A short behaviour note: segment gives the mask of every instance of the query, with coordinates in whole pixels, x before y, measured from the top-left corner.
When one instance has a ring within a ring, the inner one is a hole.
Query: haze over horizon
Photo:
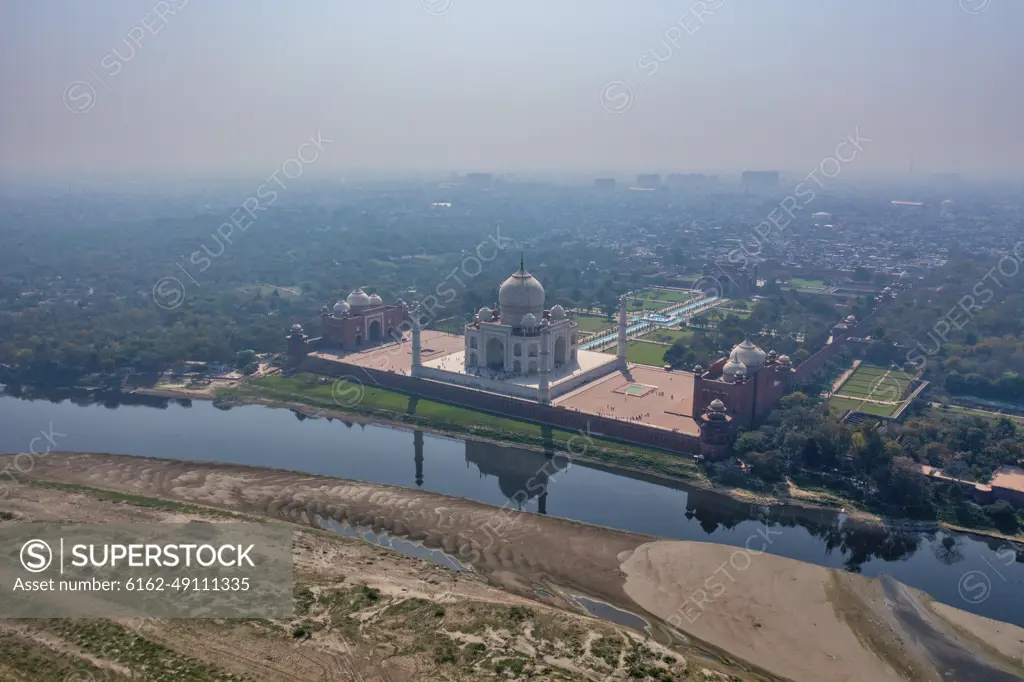
[[[851,173],[905,173],[912,158],[918,173],[957,172],[976,177],[1024,176],[1024,140],[1017,131],[1024,93],[1018,86],[1024,55],[1018,29],[1024,25],[1024,3],[984,0],[925,0],[767,4],[740,0],[693,2],[565,0],[554,6],[537,0],[497,5],[455,0],[411,0],[400,4],[312,1],[295,6],[269,0],[217,2],[103,0],[92,4],[4,2],[0,7],[0,80],[6,104],[0,111],[0,174],[16,177],[124,174],[268,174],[319,130],[335,143],[318,158],[310,176],[366,170],[661,170],[733,172],[746,168],[809,169],[857,131],[873,143],[851,166]]]

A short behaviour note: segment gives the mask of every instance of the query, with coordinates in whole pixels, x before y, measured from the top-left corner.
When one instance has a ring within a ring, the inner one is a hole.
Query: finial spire
[[[521,271],[525,271],[524,260],[524,256],[522,252],[521,253],[521,262],[520,269]]]

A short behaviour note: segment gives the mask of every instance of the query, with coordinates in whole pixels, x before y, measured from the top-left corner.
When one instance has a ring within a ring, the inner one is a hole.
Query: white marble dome
[[[483,322],[490,322],[493,317],[493,311],[485,306],[481,307],[477,314],[480,321]]]
[[[784,354],[779,356],[778,360],[778,364],[782,366],[792,366],[792,361],[790,356]]]
[[[723,378],[727,381],[734,381],[738,378],[746,376],[747,368],[744,363],[731,357],[730,358],[723,367]]]
[[[377,294],[375,293],[369,296],[369,300],[370,304],[376,306],[383,305],[383,299]]]
[[[350,311],[350,305],[343,300],[338,300],[333,307],[333,312],[339,315],[347,313]]]
[[[550,311],[552,320],[560,320],[565,319],[566,315],[564,308],[559,304],[555,304]]]
[[[725,406],[723,402],[719,398],[715,398],[709,405],[709,408],[714,411],[719,412],[725,411]]]
[[[537,326],[537,317],[531,313],[527,313],[522,317],[520,325],[525,328],[528,328]]]
[[[737,361],[745,366],[747,370],[755,371],[761,368],[765,365],[766,355],[764,351],[747,339],[734,347],[730,355],[730,360]]]
[[[370,297],[360,288],[358,288],[350,293],[346,299],[346,303],[353,309],[366,307],[370,305]]]
[[[534,276],[522,268],[503,282],[499,289],[499,304],[501,320],[501,324],[515,327],[519,327],[521,319],[527,314],[531,314],[539,320],[543,315],[545,295],[544,288]]]
[[[855,316],[851,314],[847,316],[846,321],[846,322],[850,324],[854,324],[858,321],[857,320]]]

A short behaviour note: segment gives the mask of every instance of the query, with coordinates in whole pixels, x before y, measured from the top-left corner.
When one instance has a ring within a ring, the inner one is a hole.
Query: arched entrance
[[[361,345],[363,341],[363,338],[361,334],[357,334],[356,339],[356,345],[357,347]]]
[[[556,365],[563,365],[566,361],[566,340],[564,336],[561,336],[556,339],[554,347],[554,361]]]
[[[514,362],[513,367],[513,371],[516,373],[521,373],[522,371],[522,365],[520,360],[516,359]]]
[[[486,363],[488,367],[498,370],[504,370],[505,352],[505,348],[503,342],[497,338],[492,338],[487,342],[486,351]]]
[[[370,322],[368,330],[369,340],[372,342],[377,342],[381,340],[382,333],[382,326],[379,320],[374,320]]]
[[[528,367],[528,374],[536,374],[538,371],[538,364],[536,360],[530,360]]]

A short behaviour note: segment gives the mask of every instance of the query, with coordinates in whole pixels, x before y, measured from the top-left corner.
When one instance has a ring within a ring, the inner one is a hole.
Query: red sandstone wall
[[[369,332],[368,325],[364,317],[360,316],[345,318],[336,318],[324,315],[321,319],[321,331],[326,342],[335,347],[340,346],[347,349],[353,349],[358,345],[365,346],[369,345]],[[391,307],[383,312],[383,320],[381,332],[381,340],[388,339],[388,329],[392,328],[396,334],[400,334],[401,326],[406,313],[400,308]],[[378,313],[379,309],[366,311],[371,315]],[[361,344],[357,344],[357,339],[361,340]]]
[[[325,375],[354,377],[367,386],[378,386],[447,403],[548,425],[559,428],[683,453],[700,453],[700,443],[696,437],[649,427],[641,424],[620,421],[485,392],[454,385],[360,367],[342,362],[334,362],[307,357],[300,369]]]

